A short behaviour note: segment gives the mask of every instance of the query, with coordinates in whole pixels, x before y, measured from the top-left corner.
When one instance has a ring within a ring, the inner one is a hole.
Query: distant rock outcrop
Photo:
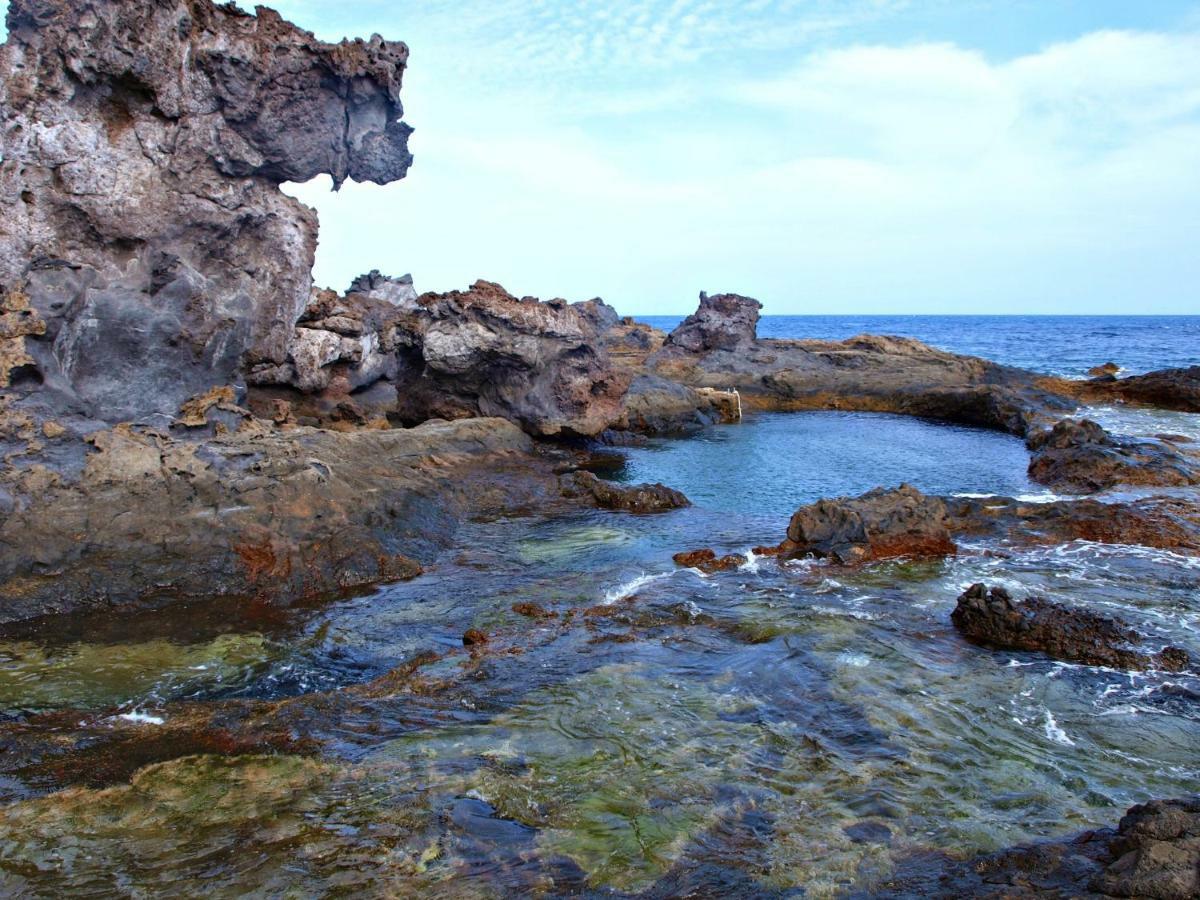
[[[175,412],[183,401],[214,386],[236,383],[249,365],[286,363],[290,354],[318,358],[337,351],[325,345],[292,349],[293,327],[309,300],[317,229],[316,212],[278,190],[281,183],[330,174],[336,186],[348,178],[384,184],[403,177],[411,161],[399,95],[408,49],[380,38],[324,44],[263,6],[253,15],[206,0],[11,0],[7,41],[0,50],[0,196],[5,212],[0,221],[0,380],[31,407],[108,423]]]
[[[690,315],[671,332],[666,341],[666,346],[678,348],[694,353],[700,353],[716,350],[731,350],[747,346],[756,340],[759,315],[762,304],[751,298],[735,294],[720,294],[711,296],[701,291],[699,307],[696,312]]]

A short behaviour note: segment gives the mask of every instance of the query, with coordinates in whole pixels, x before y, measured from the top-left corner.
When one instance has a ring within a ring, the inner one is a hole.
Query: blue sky
[[[739,4],[700,0],[408,0],[281,0],[278,10],[325,39],[378,32],[411,45],[404,97],[416,161],[407,179],[386,187],[349,184],[333,195],[327,179],[290,189],[322,213],[317,282],[342,289],[360,271],[412,272],[420,290],[447,290],[487,277],[520,294],[577,299],[600,295],[628,314],[690,312],[698,291],[734,291],[760,297],[770,313],[1200,313],[1200,2],[1093,0],[745,0]]]

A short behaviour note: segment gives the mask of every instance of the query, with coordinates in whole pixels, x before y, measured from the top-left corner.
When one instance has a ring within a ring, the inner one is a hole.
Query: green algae
[[[184,645],[161,639],[121,644],[80,643],[50,647],[27,641],[0,642],[0,709],[101,708],[149,699],[160,701],[180,695],[183,691],[213,684],[227,684],[248,677],[273,658],[274,651],[269,641],[258,633],[220,635],[207,643]]]

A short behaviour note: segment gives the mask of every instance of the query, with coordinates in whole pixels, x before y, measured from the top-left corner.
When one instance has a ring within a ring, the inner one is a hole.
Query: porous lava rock
[[[676,348],[692,353],[703,353],[715,350],[735,350],[750,346],[757,338],[757,325],[762,304],[753,298],[727,293],[710,296],[702,291],[697,311],[684,319],[667,337],[665,347]]]
[[[317,229],[316,213],[279,189],[280,183],[331,175],[336,186],[348,178],[385,184],[405,176],[411,161],[399,93],[409,51],[404,44],[379,38],[324,44],[263,6],[253,15],[205,0],[11,0],[7,41],[0,50],[0,296],[6,298],[0,330],[0,375],[21,401],[41,410],[108,423],[173,415],[186,399],[237,381],[253,365],[287,362],[297,319],[309,300]]]
[[[1018,603],[1001,587],[988,588],[982,583],[970,586],[959,598],[951,617],[954,626],[970,641],[997,649],[1044,653],[1055,660],[1129,670],[1154,668],[1175,672],[1183,671],[1189,664],[1188,654],[1180,648],[1168,647],[1159,652],[1147,652],[1136,647],[1143,642],[1142,636],[1121,620],[1098,615],[1083,609],[1058,604],[1040,597],[1031,597]]]

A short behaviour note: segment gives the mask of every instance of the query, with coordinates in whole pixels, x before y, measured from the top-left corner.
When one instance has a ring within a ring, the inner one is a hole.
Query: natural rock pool
[[[693,508],[647,517],[599,511],[472,523],[425,577],[330,604],[285,612],[241,608],[175,609],[120,619],[97,616],[45,637],[35,631],[0,641],[0,704],[10,716],[38,709],[104,710],[140,721],[148,738],[172,725],[180,700],[284,699],[366,683],[425,649],[447,653],[395,696],[366,697],[352,708],[312,701],[281,707],[289,730],[322,743],[320,754],[179,757],[142,770],[130,782],[93,783],[46,795],[35,779],[0,782],[0,891],[9,894],[187,892],[199,880],[217,897],[261,891],[500,897],[527,890],[761,895],[803,886],[813,897],[872,890],[901,859],[931,848],[961,855],[1112,822],[1131,802],[1192,791],[1200,776],[1200,679],[1195,674],[1121,673],[974,647],[961,640],[948,619],[959,592],[980,581],[1120,615],[1152,639],[1200,653],[1200,560],[1159,550],[1081,543],[1031,550],[980,542],[945,562],[886,562],[855,571],[807,561],[784,564],[753,558],[739,570],[706,577],[671,564],[672,552],[710,546],[725,553],[779,540],[791,511],[810,500],[908,481],[929,493],[1040,494],[1026,479],[1023,443],[1000,434],[875,414],[805,413],[768,416],[628,451],[621,480],[664,482],[689,494]],[[491,635],[487,651],[469,655],[461,646],[468,627]],[[516,603],[535,603],[556,616],[536,619],[513,611]]]

